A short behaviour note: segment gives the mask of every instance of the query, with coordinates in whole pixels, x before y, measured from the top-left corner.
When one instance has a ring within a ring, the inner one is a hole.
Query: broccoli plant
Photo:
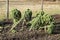
[[[15,22],[19,21],[21,17],[21,13],[18,9],[14,9],[11,11],[12,15],[12,16]]]
[[[28,8],[25,12],[25,15],[24,16],[26,21],[30,21],[32,18],[32,11],[29,9]]]
[[[33,19],[31,20],[33,21],[28,22],[31,24],[30,29],[31,30],[39,29],[40,27],[44,27],[48,25],[51,27],[47,27],[47,31],[48,33],[52,33],[54,26],[54,20],[52,16],[45,13],[44,12],[43,10],[42,12],[38,12],[40,13]]]

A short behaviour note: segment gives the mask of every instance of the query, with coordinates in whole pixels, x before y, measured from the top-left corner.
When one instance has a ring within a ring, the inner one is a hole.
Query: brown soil
[[[50,34],[50,35],[44,32],[45,31],[42,31],[38,30],[40,31],[34,30],[36,31],[32,31],[24,30],[26,31],[22,31],[15,33],[9,33],[2,35],[4,34],[0,35],[0,40],[60,40],[60,34]]]

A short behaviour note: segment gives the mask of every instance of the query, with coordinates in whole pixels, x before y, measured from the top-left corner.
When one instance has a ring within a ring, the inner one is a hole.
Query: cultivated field
[[[18,40],[22,39],[20,40],[60,40],[60,34],[50,34],[50,35],[44,32],[43,34],[43,30],[41,33],[41,30],[37,30],[33,31],[35,30],[31,31],[28,31],[27,27],[26,29],[25,29],[22,31],[21,31],[14,33],[11,34],[9,33],[3,35],[3,33],[0,37],[0,38],[4,40],[5,37],[5,40],[10,38],[14,40],[15,38],[14,37],[18,38],[17,37],[20,39]],[[41,10],[41,2],[28,2],[30,1],[26,2],[18,2],[14,1],[16,2],[10,2],[9,8],[9,12],[10,11],[15,8],[16,8],[22,12],[22,14],[24,14],[26,9],[28,9],[28,8],[32,10],[33,12],[33,16],[35,16],[39,10],[40,12]],[[44,7],[44,12],[51,15],[58,14],[60,14],[60,3],[50,2],[52,3],[48,2],[45,2],[44,5],[43,9]],[[0,2],[0,20],[2,20],[6,18],[6,2]],[[19,25],[18,23],[16,30],[17,28],[17,31],[20,26],[21,22]],[[11,17],[11,12],[10,14],[10,19]],[[6,28],[11,28],[11,26],[9,27]],[[13,26],[12,27],[16,26],[15,25]],[[8,30],[10,29],[6,29]],[[59,20],[60,20],[60,19],[59,18]],[[23,25],[23,27],[24,27],[24,26]],[[21,29],[19,29],[19,30],[20,30]],[[19,34],[19,35],[18,36],[18,34]],[[4,38],[3,39],[3,37],[4,37]],[[16,38],[16,40],[17,40],[17,39]]]

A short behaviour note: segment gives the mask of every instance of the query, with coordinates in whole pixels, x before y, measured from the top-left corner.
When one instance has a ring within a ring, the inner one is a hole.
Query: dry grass
[[[14,3],[16,2],[11,3],[11,1],[9,6],[11,7],[9,8],[11,12],[11,9],[15,8],[19,9],[22,13],[23,14],[24,13],[27,8],[28,10],[28,8],[32,10],[33,14],[34,17],[38,11],[41,11],[41,5],[38,1],[38,3],[34,2],[36,3],[32,2],[18,2]],[[50,4],[46,4],[50,2],[46,2],[44,5],[44,11],[49,14],[60,14],[60,5],[56,3]],[[0,8],[0,19],[2,19],[6,18],[6,6],[4,5],[7,5],[3,2],[1,2],[0,5],[1,5]],[[51,1],[51,3],[52,3],[52,2]],[[11,17],[11,16],[10,15],[10,17]]]

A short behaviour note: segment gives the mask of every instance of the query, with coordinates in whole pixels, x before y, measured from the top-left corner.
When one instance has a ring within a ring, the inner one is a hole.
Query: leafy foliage
[[[36,17],[33,19],[32,18],[32,11],[29,9],[26,10],[24,15],[21,17],[21,12],[19,10],[15,9],[13,11],[12,9],[13,17],[17,23],[17,24],[13,27],[12,27],[11,31],[15,26],[17,26],[18,23],[22,24],[24,19],[28,22],[29,21],[30,21],[29,24],[29,30],[37,30],[41,28],[39,27],[43,27],[47,26],[47,31],[48,33],[52,33],[53,32],[54,24],[54,20],[52,16],[45,13],[44,11],[37,13]],[[21,18],[21,19],[20,20],[20,18]],[[31,21],[31,19],[32,19],[32,20]],[[18,21],[19,22],[17,22],[17,21]]]
[[[18,9],[14,9],[11,11],[13,18],[16,22],[20,20],[19,19],[21,18],[21,13]]]
[[[43,19],[41,19],[44,13],[40,12],[42,13],[39,12],[39,16],[38,14],[36,18],[34,18],[31,22],[30,20],[31,25],[30,30],[33,29],[38,29],[41,24],[41,20]]]
[[[50,33],[52,32],[54,23],[54,20],[52,16],[45,13],[44,12],[43,10],[42,12],[38,12],[40,13],[35,17],[37,18],[35,18],[31,21],[29,22],[31,23],[30,30],[39,29],[41,27],[43,27],[49,25],[51,27],[48,27],[47,32]]]
[[[24,20],[29,21],[30,21],[32,17],[32,13],[31,13],[30,9],[27,9],[27,11],[25,11],[25,13],[21,18],[19,21],[12,25],[12,28],[8,31],[12,31],[16,26],[21,25],[23,24]],[[26,14],[26,12],[27,12],[27,13]],[[28,18],[28,19],[27,20],[27,18]]]
[[[47,33],[49,34],[53,33],[54,28],[54,24],[52,22],[49,26],[48,24]]]
[[[11,32],[14,33],[18,32],[17,31],[13,29]]]
[[[25,12],[24,16],[26,21],[30,21],[32,18],[32,11],[29,9],[28,8]]]

